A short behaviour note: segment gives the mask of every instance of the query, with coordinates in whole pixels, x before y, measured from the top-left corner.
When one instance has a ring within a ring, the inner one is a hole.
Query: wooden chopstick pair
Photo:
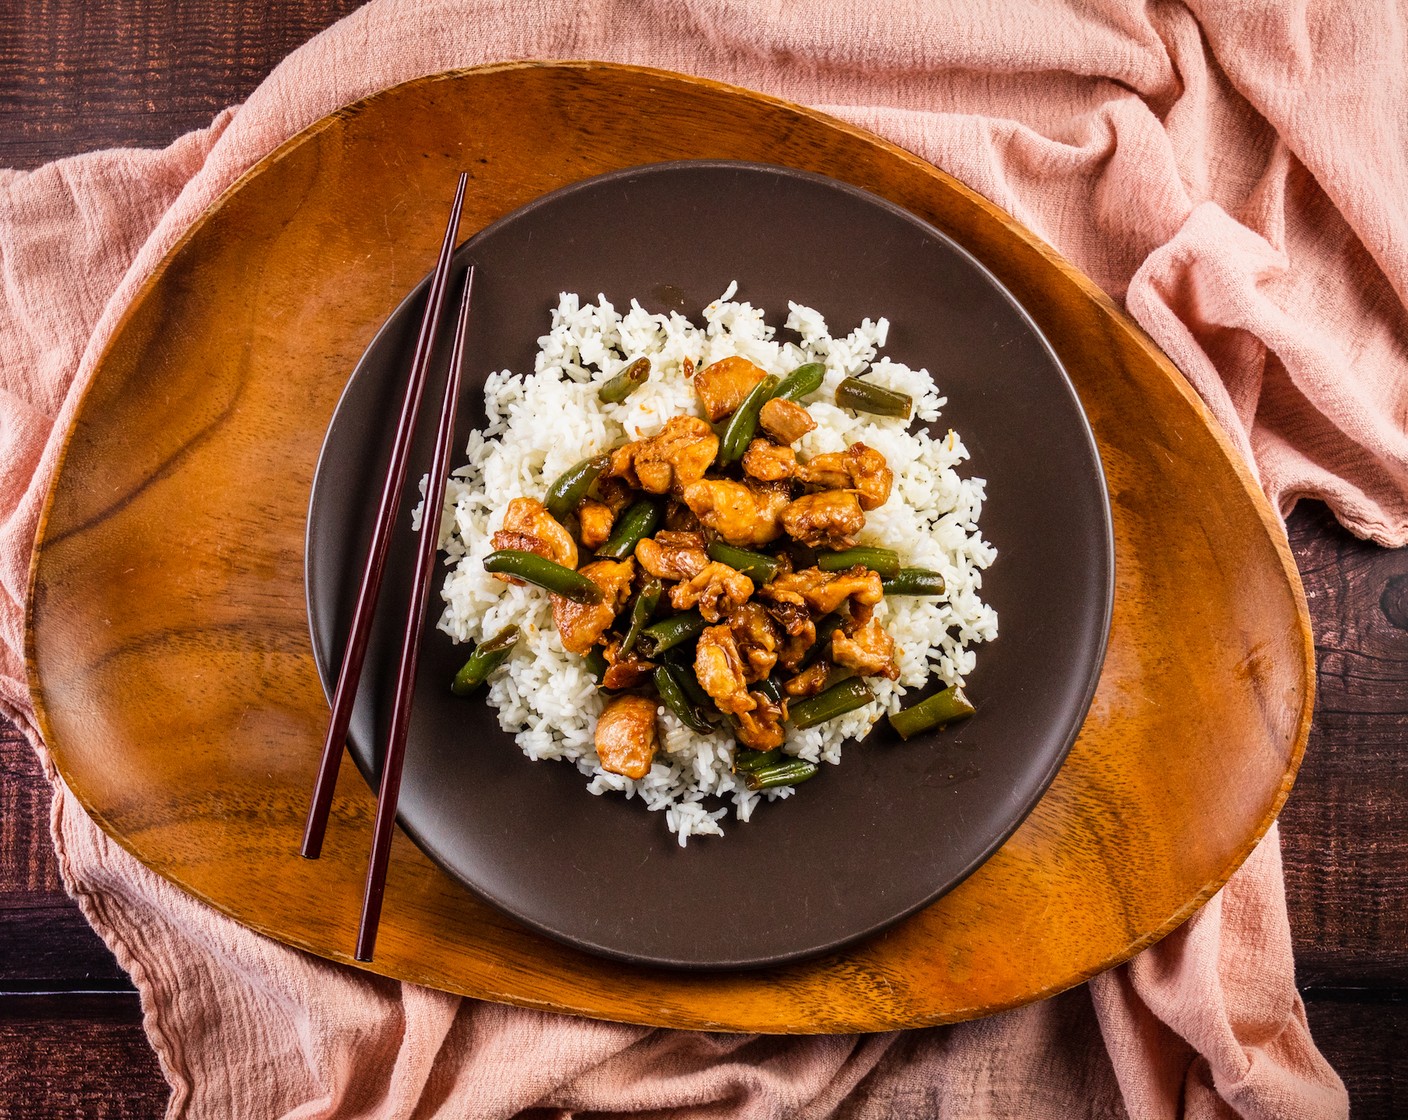
[[[451,261],[469,174],[461,173],[439,256],[432,277],[361,582],[334,695],[331,718],[314,786],[301,851],[306,858],[315,859],[320,855],[341,758],[360,679],[394,525],[406,479],[411,445],[448,286]],[[419,650],[436,551],[453,435],[454,416],[463,365],[474,270],[471,265],[463,288],[424,502],[416,562],[402,639],[387,747],[384,759],[355,955],[358,961],[371,961],[375,946],[400,787]]]

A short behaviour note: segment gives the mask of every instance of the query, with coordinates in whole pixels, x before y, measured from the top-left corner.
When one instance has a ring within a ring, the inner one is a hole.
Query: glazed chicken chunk
[[[635,568],[634,561],[629,558],[622,562],[603,560],[584,565],[580,573],[593,581],[603,592],[603,601],[595,604],[581,604],[556,594],[551,596],[553,618],[564,648],[572,654],[585,655],[600,641],[629,595]]]
[[[867,511],[877,508],[889,498],[893,482],[893,473],[888,467],[884,455],[860,442],[851,445],[846,451],[817,455],[797,469],[796,477],[805,484],[824,490],[850,490],[855,492],[861,509]]]
[[[670,593],[670,604],[677,610],[686,610],[697,605],[700,613],[707,622],[716,623],[743,605],[753,595],[754,583],[749,577],[722,563],[711,561],[688,581],[675,584]]]
[[[691,484],[701,479],[717,455],[719,440],[707,422],[697,417],[681,416],[672,418],[658,434],[643,440],[627,443],[611,454],[610,473],[630,485],[654,494],[662,494],[672,491],[682,493]]]
[[[750,602],[734,610],[729,617],[729,625],[744,668],[744,678],[749,683],[759,681],[768,676],[778,661],[778,637],[776,629],[765,609],[757,602]]]
[[[694,386],[710,421],[716,422],[736,410],[750,391],[766,377],[766,372],[750,361],[739,356],[731,356],[715,362],[694,374]]]
[[[727,624],[720,624],[704,630],[697,643],[694,667],[699,684],[723,712],[735,715],[756,708],[756,700],[748,693],[743,660],[731,629]]]
[[[645,697],[629,695],[615,698],[609,702],[599,717],[595,734],[595,747],[603,770],[639,780],[648,774],[656,753],[658,742],[656,719],[657,701]]]
[[[783,527],[793,538],[813,548],[845,549],[855,545],[855,535],[864,525],[864,515],[855,493],[845,490],[828,490],[817,493],[805,495],[786,506],[781,515]]]
[[[767,484],[752,485],[726,480],[703,480],[692,484],[683,492],[686,503],[704,525],[718,533],[728,543],[743,547],[754,547],[771,542],[782,534],[781,516],[789,501],[788,489],[785,485],[777,487]]]
[[[580,541],[583,547],[594,550],[602,545],[609,539],[616,515],[609,506],[603,502],[590,498],[584,498],[577,509]]]
[[[780,444],[789,445],[816,428],[816,424],[805,407],[793,401],[775,398],[763,404],[760,414],[760,425],[766,433]]]
[[[859,564],[841,572],[825,572],[812,568],[778,576],[761,590],[765,597],[780,603],[804,604],[821,617],[836,611],[848,600],[852,600],[852,618],[862,615],[861,622],[868,620],[872,609],[881,601],[883,594],[880,576]]]
[[[657,533],[654,538],[642,538],[635,547],[635,558],[648,573],[660,579],[676,581],[693,579],[710,563],[702,536],[692,532],[674,532],[666,530]]]
[[[749,445],[742,458],[742,467],[745,474],[760,481],[775,482],[791,478],[797,468],[797,458],[791,447],[781,446],[764,439],[755,439]]]
[[[893,680],[898,679],[899,671],[896,661],[896,649],[893,638],[872,616],[849,637],[843,630],[836,630],[832,636],[831,656],[836,664],[854,669],[861,676],[881,676]]]
[[[577,546],[570,533],[551,515],[543,504],[535,499],[520,497],[512,500],[506,509],[502,529],[493,535],[491,542],[495,549],[512,549],[531,552],[569,568],[576,568],[578,561]],[[497,574],[496,578],[509,583],[521,583],[509,575]]]
[[[740,741],[749,749],[764,751],[780,747],[785,740],[786,707],[757,692],[750,694],[756,703],[754,709],[737,714],[737,734]]]

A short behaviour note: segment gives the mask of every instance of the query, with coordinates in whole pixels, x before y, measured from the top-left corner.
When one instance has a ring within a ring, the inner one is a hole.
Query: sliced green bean
[[[668,665],[659,665],[654,672],[654,682],[661,699],[680,720],[692,730],[700,734],[713,734],[714,728],[694,706],[687,695],[678,676],[682,671]]]
[[[491,673],[503,663],[511,653],[519,637],[520,631],[518,625],[510,625],[493,637],[479,644],[462,667],[456,674],[451,684],[451,691],[458,696],[468,696],[480,687]]]
[[[724,564],[748,576],[757,585],[767,584],[773,580],[779,565],[776,559],[764,554],[731,545],[721,540],[715,540],[708,545],[707,552],[711,559]]]
[[[652,660],[669,649],[697,638],[708,625],[698,611],[691,610],[662,620],[644,628],[639,635],[638,644],[643,655]]]
[[[912,414],[913,400],[910,395],[894,391],[856,377],[848,377],[838,385],[835,395],[836,404],[840,407],[862,412],[901,418],[908,420]]]
[[[662,519],[659,504],[649,499],[640,499],[627,508],[618,520],[609,539],[596,553],[597,557],[620,561],[633,554],[636,545],[640,540],[654,532]]]
[[[797,401],[820,388],[825,376],[826,369],[824,364],[819,362],[811,362],[799,366],[784,377],[774,394],[774,398]]]
[[[805,729],[833,719],[861,707],[874,700],[874,695],[860,678],[852,678],[839,683],[816,696],[792,705],[789,712],[789,720],[797,729]]]
[[[858,564],[877,572],[883,579],[892,579],[899,575],[901,568],[898,553],[887,548],[862,546],[835,552],[823,552],[817,555],[816,566],[821,570],[830,572],[843,571]]]
[[[581,461],[560,476],[548,490],[544,503],[550,514],[560,521],[576,508],[591,486],[610,463],[610,455],[602,454]]]
[[[782,692],[779,684],[773,677],[769,676],[757,681],[752,688],[766,697],[775,704],[780,704],[782,700]]]
[[[487,572],[507,574],[579,603],[593,605],[602,601],[604,593],[593,581],[580,573],[530,552],[511,549],[503,549],[488,554],[482,563]]]
[[[748,789],[755,791],[797,785],[815,776],[820,771],[817,765],[799,758],[792,758],[771,766],[754,770],[745,774],[745,783]]]
[[[720,442],[719,461],[726,464],[741,459],[756,431],[761,408],[772,396],[779,384],[779,378],[770,374],[757,384],[748,394],[729,420]]]
[[[904,740],[930,729],[941,727],[954,720],[965,718],[974,714],[976,710],[958,685],[952,685],[916,704],[888,715],[889,723]]]
[[[593,646],[584,657],[588,670],[600,685],[609,667],[608,663],[601,648],[597,646]]]
[[[780,762],[786,757],[781,750],[776,748],[766,751],[759,751],[740,747],[735,749],[732,768],[735,773],[749,773],[756,770],[774,766]]]
[[[641,632],[651,619],[663,594],[663,583],[652,576],[642,587],[632,607],[629,626],[620,649],[620,656],[625,657],[634,647]]]
[[[937,572],[920,568],[902,568],[894,578],[882,579],[882,592],[887,595],[941,595],[945,593],[946,587],[943,576]]]
[[[620,403],[626,399],[649,379],[651,368],[649,358],[642,357],[637,359],[601,386],[598,392],[599,400],[604,403]]]

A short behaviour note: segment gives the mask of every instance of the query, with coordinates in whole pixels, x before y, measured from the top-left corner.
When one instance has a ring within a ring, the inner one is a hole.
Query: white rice
[[[784,799],[794,791],[748,792],[729,770],[732,742],[726,735],[698,736],[661,706],[662,748],[648,776],[635,781],[600,769],[592,740],[603,702],[582,659],[563,650],[544,592],[495,580],[481,568],[510,498],[543,496],[554,479],[585,457],[655,433],[673,415],[702,413],[681,362],[688,357],[697,367],[739,353],[770,372],[784,374],[805,361],[825,362],[827,380],[807,406],[818,427],[795,445],[802,457],[842,450],[858,439],[883,453],[896,477],[890,501],[868,514],[859,541],[896,549],[907,564],[935,569],[945,577],[946,596],[887,598],[876,611],[902,651],[898,682],[869,678],[876,702],[823,725],[792,734],[784,749],[811,762],[839,763],[845,742],[863,738],[875,722],[933,676],[958,684],[975,665],[971,645],[997,636],[997,614],[979,598],[982,571],[996,556],[977,531],[985,481],[961,478],[955,469],[968,455],[955,431],[937,440],[897,419],[850,413],[830,403],[840,379],[869,369],[869,380],[912,394],[918,419],[936,421],[944,404],[929,374],[879,357],[889,323],[867,319],[843,337],[833,337],[818,312],[792,302],[785,325],[801,342],[779,342],[760,309],[734,299],[735,283],[703,310],[703,328],[678,315],[651,315],[634,302],[622,315],[603,297],[583,307],[576,294],[562,293],[531,375],[497,372],[485,383],[486,426],[468,439],[466,465],[454,471],[448,486],[440,543],[451,569],[441,590],[446,606],[438,626],[458,642],[481,641],[515,622],[523,633],[515,653],[489,681],[488,700],[529,759],[568,759],[587,777],[591,793],[619,792],[663,813],[682,846],[690,835],[719,835],[730,806],[739,821],[747,821],[761,799]],[[621,404],[602,404],[597,388],[641,355],[651,358],[652,378]]]

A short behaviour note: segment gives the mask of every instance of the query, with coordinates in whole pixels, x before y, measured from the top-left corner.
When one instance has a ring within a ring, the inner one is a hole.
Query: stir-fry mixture
[[[595,727],[595,748],[603,771],[643,779],[662,747],[656,716],[662,704],[701,736],[726,729],[736,742],[732,768],[753,791],[794,785],[816,774],[817,765],[783,752],[790,728],[801,730],[836,718],[875,700],[866,679],[897,679],[899,649],[874,612],[884,597],[943,595],[945,579],[937,572],[907,565],[897,550],[856,544],[867,514],[889,501],[895,477],[883,454],[863,442],[803,459],[792,446],[816,427],[806,403],[824,383],[825,366],[807,362],[780,379],[739,355],[697,369],[683,363],[705,416],[675,415],[654,435],[624,443],[575,465],[554,482],[543,500],[518,496],[509,501],[482,567],[502,581],[535,585],[550,595],[553,621],[566,651],[584,658],[608,699]],[[909,420],[913,404],[907,395],[849,376],[834,391],[835,404],[846,409]],[[960,688],[952,687],[889,717],[904,738],[973,712]],[[455,692],[470,693],[511,653],[518,630],[512,626],[479,646],[454,681]],[[598,390],[602,402],[622,402],[653,375],[648,358],[632,362]]]

